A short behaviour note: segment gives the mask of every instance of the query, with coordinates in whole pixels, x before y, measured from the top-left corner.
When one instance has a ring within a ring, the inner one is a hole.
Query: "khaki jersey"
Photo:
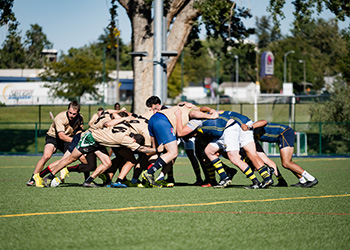
[[[154,113],[152,112],[154,111],[147,111],[147,112],[141,115],[143,117],[149,120]]]
[[[129,136],[131,132],[131,129],[125,126],[119,125],[115,125],[117,126],[99,129],[92,129],[90,130],[94,139],[102,145],[110,147],[117,147],[124,146],[132,150],[133,151],[137,150],[140,146],[138,143],[136,143],[134,139]]]
[[[180,109],[182,113],[182,123],[184,127],[189,121],[189,115],[190,111],[194,110],[193,108],[189,108],[185,106],[179,107],[180,106],[175,106],[173,107],[159,111],[158,112],[163,114],[167,117],[171,124],[174,129],[174,133],[176,133],[176,123],[177,121],[175,113],[176,110]]]
[[[148,128],[148,120],[143,118],[136,118],[128,122],[131,127],[130,127],[132,132],[136,134],[140,134],[144,137],[145,141],[145,146],[151,146],[151,139]]]
[[[82,115],[78,114],[73,120],[74,121],[69,121],[67,114],[67,111],[63,111],[56,115],[47,133],[50,136],[56,138],[59,132],[63,132],[68,136],[73,137],[76,129],[80,128],[82,131],[84,128],[83,123],[83,119]],[[78,119],[82,118],[81,119],[81,120]]]
[[[89,130],[98,129],[103,128],[104,127],[104,123],[108,122],[112,119],[109,112],[103,111],[99,117],[96,113],[97,117],[96,120],[92,122],[92,117],[89,123],[90,127]],[[93,123],[90,123],[91,122]]]

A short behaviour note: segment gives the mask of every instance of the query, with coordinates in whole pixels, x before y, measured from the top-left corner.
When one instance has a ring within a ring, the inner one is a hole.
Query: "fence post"
[[[38,136],[37,123],[35,123],[35,154],[39,153],[38,152]]]
[[[322,153],[322,122],[319,122],[319,155],[323,154]]]

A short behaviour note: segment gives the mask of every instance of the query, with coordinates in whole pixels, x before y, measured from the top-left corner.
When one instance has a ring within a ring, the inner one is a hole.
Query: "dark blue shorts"
[[[282,132],[278,139],[279,139],[279,148],[281,149],[285,147],[294,147],[295,138],[295,134],[293,129],[291,128],[287,128],[286,130]]]
[[[81,133],[77,133],[79,134],[75,134],[72,141],[69,146],[68,150],[71,154],[72,152],[78,143],[81,137]]]
[[[177,140],[174,130],[170,122],[164,114],[159,113],[155,113],[150,119],[148,125],[150,136],[154,137],[159,145],[162,144],[166,144]]]

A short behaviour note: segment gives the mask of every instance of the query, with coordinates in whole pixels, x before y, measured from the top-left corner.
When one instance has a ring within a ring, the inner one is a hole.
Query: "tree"
[[[294,30],[297,31],[305,24],[309,23],[313,21],[312,15],[316,12],[318,14],[322,12],[324,8],[329,9],[335,16],[336,18],[344,22],[345,18],[350,16],[350,6],[348,1],[336,0],[328,1],[330,0],[296,0],[292,2],[296,10],[292,13],[295,17],[294,26]],[[279,18],[283,19],[285,18],[284,14],[282,10],[286,1],[284,0],[271,0],[268,9],[272,16],[275,28],[279,30]]]
[[[24,47],[21,41],[20,31],[19,33],[18,28],[19,23],[16,20],[15,22],[11,22],[9,23],[8,34],[1,50],[1,53],[0,68],[7,68],[11,69],[18,68],[24,68],[25,66],[25,52]]]
[[[43,33],[42,28],[42,27],[37,24],[31,25],[31,29],[26,32],[26,39],[24,44],[26,45],[26,66],[29,68],[42,68],[44,64],[45,61],[43,57],[42,58],[42,53],[43,49],[51,49],[53,45],[50,41],[48,41],[46,34]]]
[[[323,128],[323,134],[326,135],[331,143],[331,146],[335,149],[336,153],[340,153],[349,152],[350,148],[350,137],[349,124],[343,122],[350,122],[350,87],[338,81],[329,91],[331,92],[331,99],[324,104],[314,105],[309,109],[312,115],[311,120],[314,122],[331,122],[331,124],[326,124]],[[337,140],[336,137],[340,135],[343,140]],[[333,122],[338,122],[338,124],[334,124]]]
[[[266,48],[269,44],[273,42],[281,39],[281,35],[279,31],[276,27],[271,27],[270,21],[270,17],[263,16],[260,18],[256,17],[256,34],[258,38],[258,47],[259,49]]]
[[[78,49],[72,48],[68,51],[68,55],[62,55],[58,62],[51,62],[47,70],[40,76],[47,81],[56,83],[46,87],[50,87],[53,96],[63,97],[70,99],[77,99],[84,94],[91,94],[93,98],[100,98],[97,87],[97,84],[102,82],[102,61],[101,55],[96,53],[95,45],[91,45],[90,47],[85,46],[85,47]]]
[[[243,9],[236,9],[236,5],[228,0],[219,1],[213,0],[203,0],[199,1],[191,0],[169,0],[164,2],[164,15],[167,19],[167,29],[168,33],[167,42],[167,49],[170,51],[178,51],[178,56],[167,63],[167,76],[169,77],[175,66],[178,58],[185,45],[193,26],[196,22],[199,16],[203,14],[203,19],[208,30],[212,30],[211,34],[223,36],[226,44],[233,43],[231,38],[241,38],[243,34],[248,35],[250,31],[245,30],[243,25],[240,21],[241,17],[245,16],[250,17],[249,12]],[[149,55],[153,55],[153,34],[152,1],[148,0],[117,0],[125,9],[131,22],[132,28],[132,47],[133,51],[147,51]],[[142,114],[145,110],[144,101],[153,94],[153,76],[153,62],[139,61],[135,57],[133,66],[134,72],[134,112]]]
[[[14,0],[0,0],[0,26],[6,25],[10,22],[15,22],[16,20],[15,15],[12,10]]]

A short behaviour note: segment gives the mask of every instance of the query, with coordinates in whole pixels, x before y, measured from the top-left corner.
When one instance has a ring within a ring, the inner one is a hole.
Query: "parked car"
[[[231,97],[227,95],[220,95],[219,103],[222,104],[231,104]]]

